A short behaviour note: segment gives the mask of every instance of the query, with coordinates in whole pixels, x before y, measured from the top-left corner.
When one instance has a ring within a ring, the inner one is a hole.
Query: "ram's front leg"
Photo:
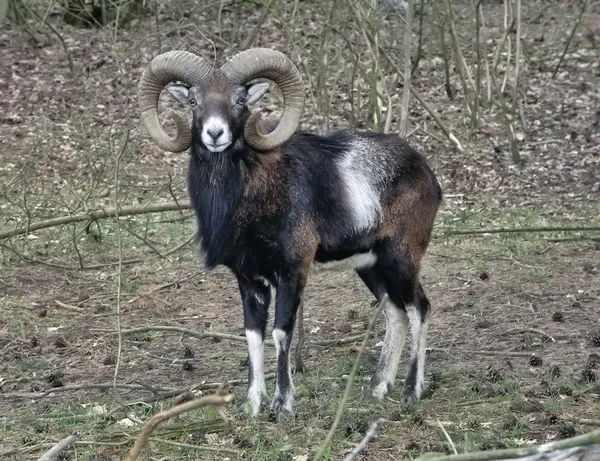
[[[302,299],[303,290],[306,282],[306,273],[302,272],[286,277],[281,278],[277,288],[275,318],[273,332],[273,336],[275,344],[277,357],[277,377],[275,394],[269,411],[280,420],[294,415],[294,390],[290,362],[290,351],[297,311]]]
[[[268,309],[271,298],[271,289],[268,283],[256,280],[250,280],[244,277],[237,277],[244,308],[244,315],[245,333],[248,347],[249,359],[248,387],[247,400],[245,406],[245,411],[254,417],[258,414],[262,404],[267,402],[267,396],[263,365],[264,338],[266,325],[268,318]]]

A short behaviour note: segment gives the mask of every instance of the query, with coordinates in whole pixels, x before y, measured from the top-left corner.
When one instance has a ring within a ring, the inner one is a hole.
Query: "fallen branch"
[[[223,382],[202,383],[191,386],[189,389],[175,389],[164,393],[151,396],[143,399],[137,400],[124,404],[126,406],[136,405],[142,403],[151,403],[170,398],[179,397],[194,391],[211,390],[222,388],[226,386],[232,386],[240,384],[248,384],[248,378],[243,378],[241,379],[234,379]],[[266,380],[271,380],[276,377],[276,373],[267,373],[264,378]]]
[[[121,266],[135,264],[145,261],[141,258],[118,261],[88,265],[71,266],[51,263],[25,255],[9,245],[0,242],[0,247],[7,249],[15,254],[24,261],[35,264],[40,264],[49,267],[73,271],[80,270],[94,270],[113,266],[121,264]],[[189,244],[195,239],[195,235],[193,235],[189,239],[160,255],[165,258],[180,250]]]
[[[179,333],[191,336],[200,340],[209,339],[222,339],[245,343],[247,341],[245,337],[236,335],[217,332],[204,332],[200,333],[189,329],[173,326],[145,326],[122,330],[120,334],[128,335],[152,331],[159,331]],[[311,341],[306,343],[310,346],[332,346],[346,344],[360,340],[364,338],[364,333],[359,335],[338,339]],[[386,330],[380,330],[376,332],[369,332],[371,337],[383,334]],[[264,345],[274,346],[273,340],[265,340]],[[102,329],[93,329],[92,331],[111,333],[111,331]]]
[[[128,335],[152,331],[159,331],[179,333],[194,337],[200,340],[209,339],[222,339],[246,343],[246,338],[242,336],[216,332],[209,332],[199,333],[195,331],[184,328],[172,326],[147,326],[122,330],[121,335]],[[265,344],[274,345],[273,340],[265,340]]]
[[[512,357],[530,357],[532,353],[520,352],[516,352],[496,350],[480,351],[482,350],[455,350],[455,352],[460,352],[464,354],[482,355],[491,356],[498,355],[502,355]],[[429,352],[440,352],[448,354],[452,354],[451,350],[443,348],[427,348],[426,350]]]
[[[116,385],[112,384],[93,384],[71,385],[47,389],[46,391],[39,393],[22,394],[16,393],[10,393],[4,394],[0,393],[0,397],[7,399],[11,399],[20,398],[36,400],[47,396],[54,393],[58,393],[89,389],[101,389],[105,390],[117,388],[119,389],[136,390],[148,390],[147,386],[135,384],[118,384]],[[163,392],[167,391],[167,389],[154,389]]]
[[[340,422],[355,378],[358,370],[360,361],[365,350],[367,343],[371,336],[372,331],[380,314],[388,301],[388,296],[386,293],[381,300],[369,323],[359,350],[348,378],[344,392],[333,422],[325,439],[312,461],[318,461],[323,458],[331,443],[336,430]]]
[[[191,209],[192,207],[190,201],[183,201],[178,203],[173,202],[169,202],[152,205],[122,207],[116,208],[108,208],[84,213],[80,213],[67,216],[58,217],[34,223],[12,230],[0,232],[0,239],[4,239],[32,232],[43,229],[57,226],[77,222],[94,221],[102,219],[114,218],[118,215],[122,217],[127,216],[134,216],[144,214]]]
[[[62,308],[70,310],[76,312],[80,313],[84,313],[85,311],[85,309],[79,307],[66,304],[58,300],[55,300],[55,304]]]
[[[445,456],[435,457],[425,455],[416,459],[421,460],[427,459],[432,460],[457,461],[481,461],[502,460],[522,458],[527,456],[527,459],[532,461],[536,459],[541,460],[550,460],[554,459],[548,456],[549,453],[561,450],[572,449],[574,453],[584,454],[579,450],[583,447],[593,445],[600,443],[600,429],[583,435],[550,443],[546,443],[538,446],[509,449],[505,449],[493,451],[484,451]],[[566,456],[553,458],[555,459],[567,460],[582,460],[587,458]],[[544,457],[529,457],[529,455],[537,455],[539,454],[547,454]],[[600,452],[600,446],[592,448],[596,454]],[[597,459],[594,457],[590,457],[586,459]]]
[[[458,454],[456,447],[453,441],[448,433],[440,421],[436,419],[436,422],[438,426],[441,430],[445,437],[451,447],[454,454]]]
[[[206,406],[211,406],[216,407],[217,413],[224,419],[226,419],[222,412],[221,407],[231,402],[234,398],[233,394],[222,395],[218,395],[207,396],[178,405],[168,410],[156,414],[149,419],[126,457],[124,461],[135,461],[138,457],[149,438],[151,433],[157,426],[166,421],[183,413]]]
[[[438,237],[448,236],[463,235],[488,234],[511,233],[547,232],[570,231],[600,231],[600,226],[587,226],[574,227],[560,226],[558,227],[542,227],[520,228],[506,228],[484,229],[451,230],[445,231],[438,235]]]
[[[355,459],[366,447],[368,443],[372,440],[378,436],[376,432],[379,426],[387,420],[380,418],[373,422],[363,438],[355,448],[345,457],[343,461],[351,461]]]
[[[531,333],[537,334],[547,339],[548,341],[555,342],[555,339],[549,334],[543,331],[533,328],[527,328],[525,329],[519,329],[509,330],[505,332],[501,333],[501,336],[510,335],[512,334]]]
[[[67,448],[75,442],[79,434],[72,434],[65,438],[60,441],[44,454],[38,458],[38,461],[50,461],[58,456],[61,452]]]
[[[556,243],[565,242],[586,241],[593,241],[600,242],[600,237],[582,236],[578,237],[574,237],[556,238],[549,238],[545,240],[548,242]]]

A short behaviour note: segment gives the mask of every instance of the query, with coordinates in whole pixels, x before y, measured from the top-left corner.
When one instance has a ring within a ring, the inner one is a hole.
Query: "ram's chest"
[[[213,236],[212,240],[216,243],[215,247],[224,249],[218,263],[223,264],[238,272],[253,274],[270,271],[286,259],[285,236],[287,232],[284,221],[280,215],[270,215],[260,214],[251,207],[240,207],[233,216],[228,226],[224,227],[222,233]]]

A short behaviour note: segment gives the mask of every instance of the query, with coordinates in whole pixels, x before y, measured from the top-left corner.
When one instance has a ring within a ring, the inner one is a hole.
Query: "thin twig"
[[[196,331],[180,327],[172,326],[145,326],[121,330],[122,336],[152,331],[159,331],[170,332],[188,335],[196,338],[200,340],[209,339],[224,339],[242,343],[246,343],[246,339],[244,336],[215,332],[206,332],[200,333]],[[313,346],[332,346],[352,343],[361,339],[364,337],[364,334],[344,338],[327,340],[309,341],[306,345]],[[274,346],[274,340],[265,340],[264,344],[270,346]],[[371,332],[369,337],[382,334],[382,330],[375,333]],[[110,330],[98,329],[94,329],[91,331],[110,332]]]
[[[356,374],[358,370],[360,361],[365,350],[372,331],[377,321],[377,320],[388,300],[388,296],[386,293],[381,300],[378,307],[372,317],[366,331],[352,369],[348,378],[342,399],[336,413],[335,418],[329,431],[325,439],[317,453],[313,459],[313,461],[318,461],[322,459],[331,443],[336,430],[341,420]]]
[[[552,78],[555,78],[560,67],[567,52],[573,37],[582,20],[582,18],[587,7],[589,0],[585,0],[577,20],[566,43],[565,47],[557,65],[553,73]]]
[[[135,297],[126,303],[128,304],[133,302],[141,297],[148,296],[163,290],[171,287],[176,286],[184,282],[192,279],[196,277],[205,273],[205,271],[203,270],[185,276],[178,279],[161,285],[146,292],[137,293]]]
[[[242,378],[240,379],[233,379],[222,382],[202,383],[191,386],[189,389],[176,389],[130,402],[124,405],[127,406],[136,405],[140,403],[150,403],[166,399],[175,397],[195,391],[212,390],[223,388],[226,386],[231,386],[248,383],[248,378]],[[276,377],[276,373],[267,373],[264,377],[265,380],[271,380]]]
[[[269,12],[269,7],[264,7],[260,17],[252,31],[245,42],[240,46],[239,50],[242,51],[247,49],[251,47],[256,40],[258,36],[260,29],[264,22]]]
[[[404,86],[401,107],[399,133],[399,137],[406,137],[406,132],[408,124],[408,118],[410,98],[411,78],[412,66],[411,62],[412,44],[412,18],[414,6],[414,0],[408,0],[406,7],[406,21],[403,45],[404,51],[404,75],[403,84]]]
[[[561,231],[565,232],[574,231],[600,231],[600,226],[593,226],[585,227],[587,226],[575,227],[560,226],[558,227],[543,227],[521,228],[507,228],[485,229],[457,230],[450,230],[443,232],[440,236],[468,235],[483,234],[513,233],[544,232],[556,232]]]
[[[60,441],[44,454],[38,458],[38,461],[50,461],[55,458],[64,450],[74,443],[78,437],[78,434],[73,434],[64,438]]]
[[[166,421],[183,413],[205,406],[212,406],[218,409],[223,406],[231,402],[234,397],[232,393],[225,395],[215,395],[207,396],[194,400],[186,402],[170,409],[159,413],[151,417],[147,422],[124,461],[134,461],[137,459],[148,440],[152,432],[157,426]]]
[[[501,332],[501,336],[509,335],[511,334],[530,333],[534,333],[544,337],[545,338],[549,341],[554,342],[555,342],[555,339],[549,334],[543,331],[533,328],[527,328],[525,329],[519,329],[509,330],[502,333]]]
[[[128,129],[125,134],[125,139],[122,148],[116,157],[114,178],[115,196],[115,201],[117,205],[115,208],[115,216],[117,240],[118,258],[119,263],[117,269],[116,317],[117,339],[117,351],[113,383],[116,388],[121,361],[122,347],[121,322],[120,314],[121,312],[121,296],[122,274],[122,263],[123,259],[121,233],[118,201],[119,203],[119,177],[120,161],[126,149],[129,140],[130,130]]]
[[[517,352],[497,350],[464,350],[460,349],[453,352],[459,352],[463,354],[470,355],[481,355],[490,356],[501,355],[511,357],[530,357],[532,353],[521,352]],[[437,352],[449,354],[453,354],[452,350],[445,348],[427,348],[427,351],[432,352]]]
[[[76,312],[81,313],[85,312],[85,309],[79,307],[66,304],[58,300],[55,300],[55,304],[62,308],[70,310]]]
[[[53,218],[35,223],[12,230],[0,232],[0,239],[4,239],[32,232],[43,229],[71,223],[93,221],[103,219],[114,218],[117,213],[122,217],[140,215],[150,213],[156,213],[192,209],[190,201],[182,201],[178,203],[170,202],[138,206],[119,207],[119,211],[115,208],[109,208],[71,215]]]
[[[10,251],[16,255],[22,260],[31,263],[43,265],[49,267],[60,269],[71,270],[77,270],[78,268],[74,266],[69,266],[60,264],[50,263],[33,258],[22,253],[17,250],[13,247],[9,245],[0,242],[0,247]]]
[[[595,241],[600,242],[600,237],[582,236],[578,237],[574,237],[570,238],[569,237],[561,238],[550,238],[546,239],[546,241],[555,243],[564,242],[585,241]]]
[[[61,387],[51,388],[41,393],[30,393],[26,394],[14,393],[8,393],[4,394],[0,393],[0,398],[7,399],[26,399],[37,400],[52,394],[56,394],[65,392],[82,390],[93,389],[109,390],[115,388],[114,383],[106,384],[93,384],[69,385]],[[130,390],[148,390],[146,386],[135,384],[117,384],[116,388]],[[161,392],[167,392],[167,389],[160,389]]]
[[[600,429],[583,435],[558,441],[531,447],[526,447],[488,451],[472,452],[468,453],[437,457],[429,457],[426,459],[432,459],[440,461],[485,461],[513,459],[529,455],[540,454],[560,450],[597,444],[600,443]]]
[[[496,51],[492,66],[492,73],[495,74],[499,63],[500,55],[501,57],[501,52],[504,47],[504,45],[513,29],[515,24],[515,20],[513,17],[510,25],[505,27],[504,33],[499,46]]]
[[[443,433],[446,439],[450,445],[454,454],[458,454],[456,447],[450,436],[439,420],[436,419],[436,423]]]
[[[458,140],[447,126],[442,120],[438,113],[434,110],[418,91],[415,89],[414,85],[411,85],[411,92],[412,94],[426,111],[430,114],[440,128],[456,148],[460,152],[464,152],[464,149]],[[388,63],[400,77],[404,78],[404,74],[395,61],[387,52],[383,47],[379,47],[379,51],[386,59]],[[364,31],[371,41],[372,39],[367,30]]]
[[[372,440],[377,437],[377,428],[387,420],[382,418],[378,418],[375,422],[372,423],[362,440],[356,446],[344,459],[343,461],[351,461],[355,459],[366,447],[368,443]]]

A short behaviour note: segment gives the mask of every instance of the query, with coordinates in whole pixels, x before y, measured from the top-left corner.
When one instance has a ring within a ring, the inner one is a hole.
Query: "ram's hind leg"
[[[295,353],[295,371],[304,374],[306,374],[308,371],[302,359],[302,351],[304,347],[305,338],[306,336],[304,326],[304,301],[302,297],[297,311],[296,320],[297,325],[298,329],[298,340]]]
[[[406,403],[413,404],[417,402],[422,395],[424,388],[424,371],[426,351],[426,341],[429,317],[430,315],[430,304],[420,283],[418,283],[416,295],[416,302],[412,309],[408,310],[408,315],[410,323],[412,335],[412,348],[408,371],[405,381],[404,390],[404,399]]]
[[[379,257],[378,266],[382,274],[389,297],[393,303],[404,307],[404,313],[402,319],[410,325],[412,340],[408,372],[406,376],[404,388],[404,401],[409,404],[413,404],[418,401],[422,393],[424,385],[424,368],[426,345],[426,339],[430,305],[419,282],[419,276],[418,265],[414,263],[410,252],[402,248],[389,246]]]
[[[403,306],[389,299],[384,308],[386,323],[386,331],[377,369],[372,378],[370,386],[371,392],[375,398],[382,399],[393,389],[406,336],[408,325],[408,318]],[[358,269],[357,273],[380,302],[386,292],[384,277],[378,268],[375,266],[370,268]]]

